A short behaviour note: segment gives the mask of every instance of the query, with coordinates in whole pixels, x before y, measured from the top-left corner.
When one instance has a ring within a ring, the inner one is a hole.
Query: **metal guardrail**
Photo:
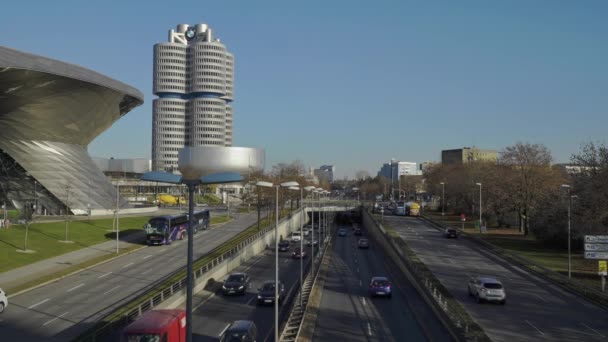
[[[568,277],[557,272],[549,269],[529,259],[510,253],[499,247],[472,234],[469,234],[454,226],[449,226],[456,229],[462,234],[472,241],[484,247],[491,252],[500,257],[510,262],[522,267],[527,271],[536,275],[544,279],[557,284],[567,290],[583,297],[607,309],[608,309],[608,295],[598,290],[591,288],[585,284],[573,279],[568,279]],[[424,216],[423,219],[440,229],[445,229],[447,225]]]
[[[441,319],[454,337],[461,341],[491,341],[485,333],[483,329],[473,320],[463,306],[459,303],[420,259],[404,240],[398,237],[392,237],[378,220],[373,215],[366,211],[368,216],[381,231],[396,252],[415,282],[414,286],[426,301],[431,305],[438,316],[444,316]]]
[[[187,279],[185,274],[184,277],[167,286],[159,285],[162,289],[153,289],[133,300],[122,307],[117,309],[102,319],[102,323],[98,324],[76,338],[75,341],[100,341],[112,331],[125,326],[147,311],[152,309],[157,306],[166,299],[179,292],[186,289]],[[208,262],[193,271],[195,280],[212,270],[225,260],[239,253],[244,248],[269,232],[275,230],[275,225],[271,225],[259,231],[240,242],[234,247]],[[204,256],[195,261],[195,263],[225,248],[229,241],[212,250]],[[299,210],[281,219],[279,225],[292,217]],[[186,270],[185,266],[168,277],[170,278]],[[123,313],[117,315],[124,307],[134,307]]]

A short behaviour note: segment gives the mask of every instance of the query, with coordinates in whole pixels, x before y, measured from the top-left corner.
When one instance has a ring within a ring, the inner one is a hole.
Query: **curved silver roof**
[[[80,66],[37,55],[20,51],[2,46],[0,46],[0,72],[4,69],[9,68],[24,69],[42,72],[71,78],[91,83],[109,88],[136,98],[142,103],[144,99],[143,93],[135,88],[91,70],[84,68]]]

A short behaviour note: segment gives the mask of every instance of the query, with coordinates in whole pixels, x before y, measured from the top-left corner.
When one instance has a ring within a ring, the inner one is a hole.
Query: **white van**
[[[8,304],[8,301],[4,291],[0,288],[0,313],[2,313]]]

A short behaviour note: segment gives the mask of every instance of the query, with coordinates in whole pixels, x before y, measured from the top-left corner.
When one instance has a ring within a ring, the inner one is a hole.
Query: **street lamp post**
[[[321,199],[321,195],[325,193],[324,192],[325,190],[321,188],[317,188],[318,197],[319,209],[318,219],[319,223],[318,234],[319,238],[318,245],[319,243],[318,254],[321,250],[321,243],[320,239],[321,239],[320,233],[322,228],[322,224]],[[313,227],[312,234],[311,243],[314,249],[314,225]],[[314,259],[314,252],[313,254],[313,261]]]
[[[278,236],[279,214],[279,187],[296,187],[300,185],[295,181],[287,182],[275,185],[269,182],[260,181],[256,183],[257,186],[270,187],[275,187],[276,191],[276,201],[275,242],[275,279],[274,318],[274,332],[275,342],[278,342],[279,336],[278,332],[279,328],[278,320],[278,316],[279,286],[279,264],[278,257],[279,253],[278,248],[278,242],[279,234]]]
[[[303,207],[303,190],[305,189],[298,187],[292,187],[294,186],[288,188],[291,190],[299,190],[300,192],[300,206],[301,212],[299,217],[300,227],[300,233],[302,236],[303,230],[303,220],[302,216],[306,213]],[[300,258],[300,295],[299,302],[301,308],[303,305],[303,258]],[[304,250],[303,249],[303,240],[301,237],[300,242],[300,251]]]
[[[442,203],[442,218],[445,214],[445,210],[444,212],[445,205],[444,194],[444,187],[445,183],[443,182],[439,183],[442,185],[442,195],[441,199]]]
[[[479,204],[479,208],[480,214],[479,212],[480,218],[480,233],[482,233],[482,196],[482,183],[477,183],[475,184],[479,186],[479,196],[480,200]]]
[[[115,215],[116,223],[116,252],[118,255],[119,251],[119,193],[120,185],[117,180],[116,200],[116,211]]]
[[[572,197],[570,193],[570,185],[564,184],[562,184],[561,187],[567,189],[568,201],[568,278],[571,279],[571,213]]]

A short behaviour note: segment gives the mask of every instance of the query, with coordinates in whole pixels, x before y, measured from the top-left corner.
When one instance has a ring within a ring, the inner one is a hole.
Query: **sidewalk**
[[[116,240],[108,241],[54,257],[37,262],[15,269],[0,274],[0,288],[7,289],[13,288],[44,277],[64,271],[73,266],[84,263],[95,258],[115,253],[116,249]],[[145,239],[145,233],[143,231],[130,234],[119,240],[119,249],[123,249],[129,247],[142,243]]]

